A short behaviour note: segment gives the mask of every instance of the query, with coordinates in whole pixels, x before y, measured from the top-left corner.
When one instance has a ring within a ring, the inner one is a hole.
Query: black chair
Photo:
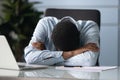
[[[44,15],[46,16],[50,16],[57,17],[59,19],[60,19],[65,16],[70,16],[74,18],[76,20],[92,20],[96,22],[98,25],[100,30],[100,25],[101,21],[100,17],[101,19],[100,15],[100,11],[95,9],[61,9],[53,8],[49,8],[47,9],[46,10]],[[96,64],[96,66],[99,66],[99,57]]]
[[[45,15],[46,16],[53,16],[58,18],[59,19],[65,16],[70,16],[74,18],[76,20],[92,20],[96,22],[99,26],[100,28],[100,12],[98,10],[92,9],[62,9],[48,8],[47,10],[46,8]]]

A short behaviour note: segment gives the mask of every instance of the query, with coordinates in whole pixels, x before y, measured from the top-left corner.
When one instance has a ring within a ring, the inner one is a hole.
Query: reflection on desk
[[[75,78],[80,79],[99,79],[100,75],[100,73],[98,72],[90,72],[78,71],[69,71],[67,72]]]
[[[59,78],[29,78],[17,77],[0,77],[0,80],[67,80],[65,79],[61,78],[57,79]],[[77,80],[79,79],[66,79],[68,80]]]
[[[99,79],[99,72],[85,72],[81,71],[83,72],[79,71],[75,71],[67,70],[66,71],[53,69],[46,69],[42,70],[38,70],[28,71],[23,71],[19,73],[22,75],[24,74],[25,77],[41,77],[54,78],[71,78],[76,79],[74,78],[79,79]]]
[[[120,77],[119,73],[120,71],[118,66],[116,69],[112,69],[99,72],[94,72],[75,70],[63,70],[57,69],[54,67],[49,67],[45,69],[30,70],[16,71],[8,70],[4,70],[0,69],[0,79],[1,80],[2,77],[2,79],[5,77],[9,77],[7,76],[12,77],[13,77],[13,76],[17,78],[20,78],[18,79],[14,79],[17,80],[26,80],[26,78],[30,80],[33,80],[33,78],[36,80],[37,80],[37,78],[44,80],[58,80],[56,79],[61,80],[67,80],[65,79],[70,80],[84,79],[87,80],[85,79],[100,80],[119,80],[119,75]],[[7,79],[3,79],[5,80],[7,80]],[[19,77],[16,77],[17,76]]]

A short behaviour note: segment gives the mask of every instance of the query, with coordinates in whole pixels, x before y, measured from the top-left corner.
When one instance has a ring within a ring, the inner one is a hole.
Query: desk
[[[83,79],[88,80],[86,79],[93,80],[120,80],[119,75],[120,77],[120,67],[118,67],[114,69],[97,72],[83,71],[73,70],[75,71],[71,70],[63,70],[57,69],[54,67],[49,67],[45,69],[28,70],[20,71],[10,70],[6,70],[0,69],[0,80],[74,80]]]

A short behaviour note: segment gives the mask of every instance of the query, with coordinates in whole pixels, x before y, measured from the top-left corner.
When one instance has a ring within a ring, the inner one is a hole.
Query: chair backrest
[[[65,16],[70,16],[74,18],[76,20],[92,20],[96,22],[99,26],[100,28],[100,14],[99,10],[93,9],[62,9],[48,8],[47,10],[46,8],[45,15],[46,16],[53,16],[58,18],[59,19]]]
[[[46,10],[44,15],[47,16],[53,16],[58,18],[59,19],[60,19],[65,16],[70,16],[74,18],[76,20],[92,20],[96,22],[98,25],[100,30],[100,25],[101,21],[100,16],[100,11],[95,9],[59,9],[53,8],[49,8],[47,9]],[[96,64],[96,66],[99,66],[99,56]]]

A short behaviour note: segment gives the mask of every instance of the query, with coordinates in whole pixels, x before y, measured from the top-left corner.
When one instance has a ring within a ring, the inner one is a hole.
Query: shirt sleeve
[[[81,37],[80,35],[81,38],[80,38],[82,41],[83,46],[88,43],[96,43],[99,48],[99,28],[97,24],[93,21],[87,21],[83,22],[85,21],[80,21],[79,23],[81,28],[79,28],[81,33]],[[97,59],[99,55],[99,51],[97,52],[89,51],[87,51],[81,54],[79,54],[77,55],[72,57],[65,61],[65,65],[68,66],[95,66],[96,64]]]
[[[47,65],[53,65],[57,63],[62,62],[64,61],[63,57],[60,55],[62,55],[62,51],[54,51],[44,50],[30,49],[33,48],[29,46],[25,48],[25,56],[24,54],[25,59],[28,64],[34,64]]]
[[[81,54],[75,55],[77,56],[72,57],[65,61],[65,65],[68,66],[95,66],[97,60],[98,54],[98,52],[86,51],[88,52],[85,52]]]
[[[100,35],[100,31],[98,26],[94,21],[90,21],[90,19],[88,22],[87,20],[81,29],[80,33],[81,31],[81,37],[80,35],[83,45],[84,45],[88,43],[96,43],[99,48]],[[83,23],[84,23],[84,22],[83,21]]]
[[[39,21],[36,27],[32,37],[28,46],[26,48],[25,46],[24,53],[24,57],[26,62],[30,64],[34,64],[49,65],[53,65],[60,62],[64,61],[63,56],[62,58],[62,53],[64,52],[60,51],[56,51],[44,50],[39,50],[35,48],[30,44],[33,42],[39,42],[39,41],[44,43],[46,39],[47,35],[47,31],[45,30],[47,30],[46,26],[48,26],[48,18],[44,17],[46,18],[44,18],[40,20]]]

